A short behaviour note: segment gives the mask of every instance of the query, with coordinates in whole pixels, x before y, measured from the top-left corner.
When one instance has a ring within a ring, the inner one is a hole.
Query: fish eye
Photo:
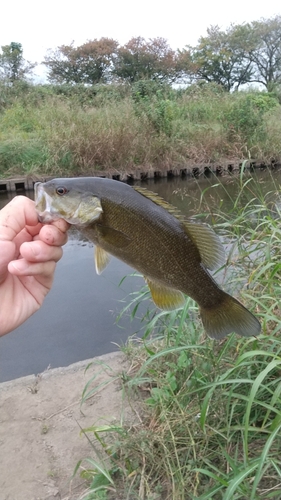
[[[67,193],[69,191],[64,187],[59,187],[56,189],[56,193],[61,196]]]

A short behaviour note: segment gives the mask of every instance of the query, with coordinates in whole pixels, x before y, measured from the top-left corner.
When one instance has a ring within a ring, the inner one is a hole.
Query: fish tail
[[[222,292],[223,295],[222,300],[217,307],[207,308],[200,308],[201,319],[206,332],[211,338],[217,339],[221,339],[230,333],[234,332],[242,336],[248,337],[253,336],[257,336],[261,330],[261,326],[257,318],[237,300],[225,292]]]

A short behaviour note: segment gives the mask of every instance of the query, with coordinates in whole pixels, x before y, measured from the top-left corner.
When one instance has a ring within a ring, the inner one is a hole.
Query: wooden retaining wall
[[[106,172],[100,171],[88,174],[89,176],[107,178],[128,182],[128,183],[136,181],[144,181],[148,179],[154,179],[180,177],[185,178],[185,177],[198,178],[201,176],[207,176],[214,174],[218,176],[228,174],[236,173],[240,171],[244,162],[238,163],[230,163],[216,166],[208,164],[197,165],[193,167],[165,170],[150,170],[146,171],[138,168],[131,173],[126,172],[110,171]],[[32,176],[4,179],[0,179],[0,194],[3,193],[17,192],[33,190],[35,182],[45,182],[56,177],[54,176],[45,176]],[[245,168],[249,171],[253,171],[257,169],[276,168],[281,166],[281,164],[273,161],[270,165],[252,160],[247,162]]]

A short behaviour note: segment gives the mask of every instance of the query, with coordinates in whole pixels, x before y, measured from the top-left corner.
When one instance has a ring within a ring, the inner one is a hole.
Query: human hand
[[[56,263],[62,256],[62,246],[68,241],[66,232],[69,227],[68,223],[61,219],[50,225],[43,226],[38,220],[33,201],[23,196],[17,196],[0,211],[0,335],[4,335],[19,326],[30,316],[39,309],[52,285]]]

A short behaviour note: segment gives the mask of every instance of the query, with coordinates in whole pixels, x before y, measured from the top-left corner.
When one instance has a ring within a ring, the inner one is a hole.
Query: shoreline
[[[0,383],[0,390],[8,390],[12,387],[20,385],[24,386],[28,386],[36,382],[38,378],[42,379],[42,378],[46,379],[50,378],[54,376],[64,375],[68,373],[74,373],[81,370],[86,368],[89,363],[93,363],[96,361],[105,362],[109,358],[117,356],[122,353],[119,351],[115,351],[108,353],[81,361],[78,361],[67,366],[58,367],[47,369],[40,373],[36,374],[32,374],[1,382]]]
[[[80,177],[84,176],[108,178],[115,180],[131,183],[138,181],[145,181],[149,179],[174,178],[174,177],[189,178],[198,178],[201,176],[215,175],[220,176],[227,174],[232,174],[239,173],[243,167],[248,171],[254,171],[259,169],[263,170],[267,168],[281,168],[281,163],[273,161],[270,165],[258,160],[253,160],[233,161],[228,161],[220,162],[216,165],[209,163],[183,167],[163,170],[139,168],[127,172],[115,170],[102,171],[92,171],[82,174],[71,175],[74,177]],[[14,176],[0,179],[0,193],[19,192],[33,190],[35,182],[45,182],[59,176],[56,175],[30,174],[25,176]]]

